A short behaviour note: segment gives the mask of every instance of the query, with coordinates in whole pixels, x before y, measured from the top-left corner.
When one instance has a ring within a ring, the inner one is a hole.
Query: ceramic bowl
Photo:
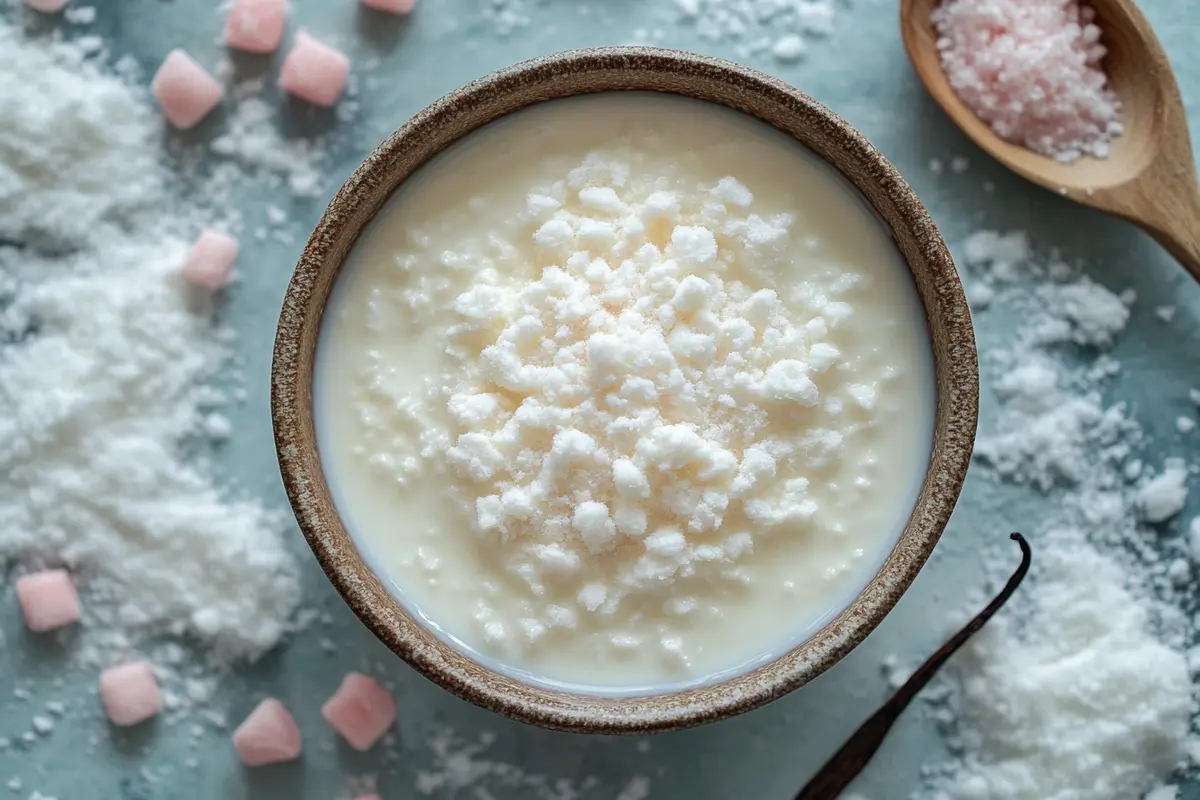
[[[279,465],[299,526],[328,577],[358,616],[386,645],[426,677],[464,699],[513,718],[551,728],[595,733],[639,733],[707,723],[753,709],[800,687],[834,665],[866,637],[893,608],[933,551],[956,503],[970,460],[977,420],[978,374],[976,350],[967,304],[950,254],[923,206],[893,166],[854,128],[822,105],[783,82],[735,63],[677,51],[639,47],[619,47],[566,52],[517,64],[457,90],[416,115],[368,157],[334,197],[308,243],[288,288],[277,332],[272,373],[272,410]],[[364,562],[335,507],[325,479],[315,437],[312,395],[314,358],[326,300],[355,241],[392,192],[419,167],[460,138],[502,116],[539,102],[581,94],[627,90],[666,92],[716,103],[751,115],[787,133],[825,159],[854,184],[889,227],[910,269],[926,313],[936,376],[936,413],[931,457],[915,509],[888,559],[853,603],[810,638],[770,664],[722,682],[646,698],[582,695],[524,683],[486,668],[432,634],[407,612]]]

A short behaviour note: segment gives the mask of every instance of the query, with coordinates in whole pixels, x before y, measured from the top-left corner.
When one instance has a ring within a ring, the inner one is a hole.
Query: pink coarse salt
[[[1101,62],[1106,53],[1093,9],[1074,0],[1035,2],[1028,0],[945,0],[931,13],[938,35],[937,47],[950,85],[969,108],[1003,138],[1065,163],[1083,156],[1107,157],[1110,140],[1124,132],[1119,117],[1120,104],[1110,87]]]
[[[169,53],[152,80],[152,92],[165,117],[175,128],[188,129],[194,126],[220,103],[223,95],[223,88],[208,72],[181,49],[175,49]]]
[[[366,7],[383,12],[402,15],[411,13],[415,8],[417,4],[417,0],[361,0],[362,4]]]
[[[16,589],[19,603],[25,623],[31,631],[43,632],[60,628],[78,621],[82,617],[79,598],[69,573],[64,570],[47,570],[22,576],[17,580]]]
[[[293,718],[280,701],[270,698],[262,701],[234,732],[232,739],[235,749],[245,765],[253,767],[293,760],[299,757],[302,747],[300,732]]]
[[[393,723],[397,714],[394,699],[376,681],[364,675],[352,672],[346,676],[338,690],[322,707],[322,715],[346,740],[355,750],[364,751],[370,749]]]
[[[278,82],[279,87],[290,94],[318,106],[330,107],[335,104],[343,91],[350,71],[350,60],[341,52],[299,31],[292,48],[284,60]]]
[[[193,245],[182,272],[183,277],[189,284],[213,291],[218,290],[228,284],[238,250],[238,242],[227,235],[214,231],[204,231]]]
[[[39,12],[49,14],[59,13],[67,4],[67,0],[26,0],[26,4],[31,8]]]
[[[286,18],[286,7],[285,0],[234,0],[226,19],[224,34],[226,44],[235,49],[247,52],[264,54],[273,52],[278,48],[283,36]]]
[[[135,725],[151,718],[159,713],[161,701],[158,684],[150,668],[145,662],[139,661],[125,664],[105,670],[100,677],[100,696],[107,715],[113,724],[124,727]]]

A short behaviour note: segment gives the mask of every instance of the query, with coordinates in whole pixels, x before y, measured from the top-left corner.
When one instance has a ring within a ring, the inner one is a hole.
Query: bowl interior
[[[272,412],[281,471],[297,519],[320,564],[349,605],[380,639],[427,677],[471,702],[524,721],[564,730],[627,733],[685,727],[749,710],[799,687],[835,663],[868,635],[897,602],[931,553],[955,505],[969,462],[977,419],[978,379],[975,345],[965,298],[950,255],[927,213],[894,168],[854,129],[819,103],[773,78],[733,63],[677,51],[631,47],[572,51],[519,64],[462,88],[424,110],[372,153],[335,196],[307,245],[288,288],[276,338],[272,380]],[[312,406],[313,367],[324,308],[341,267],[356,240],[390,194],[415,170],[461,137],[502,116],[535,103],[587,93],[630,90],[674,93],[740,110],[787,133],[825,159],[851,181],[884,220],[911,271],[925,311],[934,363],[936,403],[932,452],[919,498],[894,550],[853,604],[803,643],[768,665],[725,681],[653,697],[577,695],[521,682],[483,667],[442,641],[413,618],[363,562],[335,508],[318,456]]]

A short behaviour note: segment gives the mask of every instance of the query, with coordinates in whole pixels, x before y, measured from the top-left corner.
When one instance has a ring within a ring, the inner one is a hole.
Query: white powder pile
[[[681,21],[693,25],[701,37],[713,43],[732,43],[741,58],[768,53],[783,62],[796,61],[806,53],[808,38],[828,36],[833,32],[836,14],[833,0],[675,0]]]
[[[1106,157],[1109,141],[1124,130],[1118,118],[1119,106],[1100,64],[1106,52],[1091,8],[1071,0],[948,0],[935,7],[932,18],[939,35],[938,47],[950,84],[966,104],[1001,137],[1066,163],[1085,155]]]
[[[229,500],[197,461],[186,457],[206,429],[223,430],[222,393],[200,385],[224,363],[226,349],[201,298],[190,298],[178,274],[187,246],[171,232],[179,227],[194,236],[193,210],[171,217],[166,174],[156,163],[152,144],[159,125],[125,83],[81,62],[72,47],[27,40],[0,23],[0,69],[8,87],[0,101],[0,162],[11,165],[0,184],[0,231],[18,242],[0,248],[0,431],[0,560],[67,564],[77,574],[90,618],[84,632],[111,648],[131,646],[146,635],[189,634],[208,644],[215,660],[255,655],[278,641],[298,600],[298,585],[281,539],[282,517],[253,501]]]
[[[99,222],[112,223],[153,206],[161,198],[162,174],[155,161],[156,121],[152,111],[119,81],[101,75],[88,51],[77,45],[29,46],[15,29],[0,21],[0,75],[6,76],[0,98],[0,240],[28,241],[42,247],[59,249],[80,243]],[[90,87],[90,92],[71,87],[67,82]]]
[[[1054,500],[1051,515],[1032,535],[1035,569],[1017,604],[989,624],[954,663],[949,717],[956,722],[950,744],[959,760],[934,768],[930,795],[941,800],[1108,800],[1143,797],[1185,762],[1193,748],[1188,732],[1195,709],[1185,648],[1194,635],[1175,588],[1190,581],[1189,543],[1182,535],[1165,538],[1166,558],[1147,545],[1152,535],[1139,523],[1176,514],[1186,493],[1184,462],[1169,458],[1159,477],[1147,480],[1135,452],[1144,436],[1123,405],[1104,406],[1103,387],[1120,366],[1102,351],[1120,334],[1128,317],[1127,302],[1058,262],[1043,266],[1031,257],[1024,234],[983,233],[974,235],[965,249],[973,278],[992,291],[996,303],[1016,311],[1022,323],[1005,345],[985,350],[1000,408],[997,429],[981,434],[978,455],[999,479],[1036,486]],[[1012,566],[1003,556],[992,567],[998,572]],[[1086,347],[1084,363],[1069,348]]]
[[[962,800],[1002,797],[1027,800],[1141,797],[1157,778],[1168,775],[1183,761],[1192,707],[1190,676],[1184,658],[1152,636],[1151,607],[1124,587],[1130,577],[1115,557],[1103,556],[1071,530],[1042,535],[1036,546],[1038,568],[1028,590],[1033,604],[1024,623],[1006,615],[991,622],[956,663],[961,682],[958,706],[965,763],[943,789],[946,797]]]

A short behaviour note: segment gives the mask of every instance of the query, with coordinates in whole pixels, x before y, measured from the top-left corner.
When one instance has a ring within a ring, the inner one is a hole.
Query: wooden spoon
[[[1104,159],[1085,157],[1066,165],[1000,138],[957,97],[942,68],[931,13],[940,0],[902,0],[900,6],[902,38],[913,67],[935,100],[978,146],[1023,177],[1080,203],[1117,215],[1145,229],[1196,278],[1200,281],[1200,198],[1184,108],[1174,74],[1151,26],[1132,0],[1086,0],[1094,8],[1107,54],[1103,65],[1121,105],[1120,116],[1126,132],[1112,141],[1110,155]]]

